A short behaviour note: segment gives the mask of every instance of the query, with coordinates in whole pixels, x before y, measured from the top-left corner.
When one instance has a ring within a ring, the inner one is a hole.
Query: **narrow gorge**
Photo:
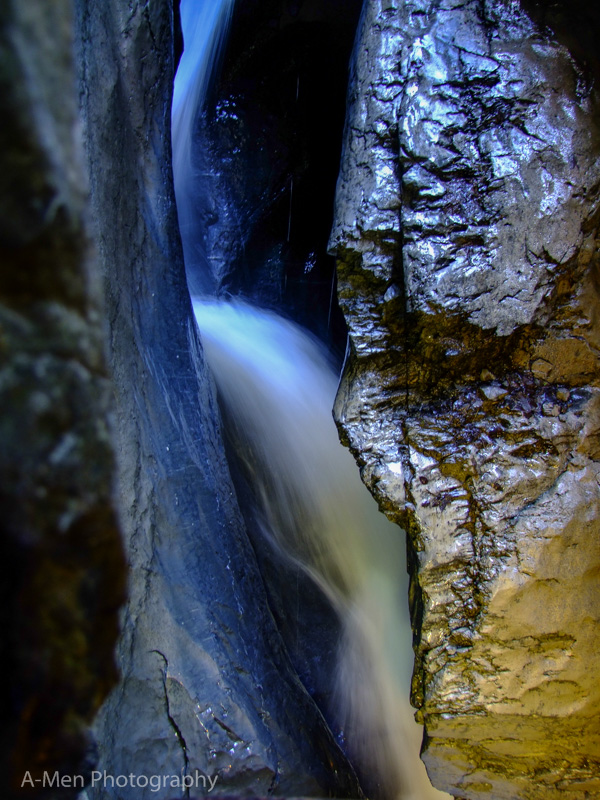
[[[588,800],[600,796],[599,656],[600,554],[599,226],[600,222],[599,12],[593,3],[498,0],[182,0],[8,0],[0,11],[2,133],[0,338],[5,660],[8,670],[2,729],[6,797],[142,800],[205,796],[380,798],[384,800]]]

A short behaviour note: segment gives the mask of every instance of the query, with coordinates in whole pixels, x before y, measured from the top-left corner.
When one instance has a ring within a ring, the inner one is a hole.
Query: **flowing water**
[[[238,300],[229,302],[195,298],[193,304],[208,361],[230,419],[235,421],[237,442],[244,453],[251,454],[253,482],[262,531],[281,553],[301,564],[327,594],[344,623],[335,686],[338,719],[352,755],[356,757],[364,774],[376,774],[386,796],[414,800],[430,800],[444,796],[432,789],[418,756],[422,730],[415,722],[408,701],[412,663],[411,633],[408,612],[404,532],[385,518],[362,482],[353,456],[340,443],[331,412],[338,381],[322,347],[303,329],[271,312],[258,309]]]
[[[210,291],[213,283],[206,261],[203,245],[203,232],[199,222],[196,198],[196,188],[202,177],[196,167],[192,143],[195,126],[204,104],[208,87],[219,62],[226,40],[235,0],[182,0],[180,6],[181,24],[184,36],[184,51],[180,59],[175,77],[172,110],[172,142],[174,183],[177,202],[177,210],[187,272],[192,271],[204,291]]]
[[[437,800],[448,796],[432,789],[418,755],[423,730],[415,722],[408,701],[412,663],[411,633],[408,612],[404,532],[379,513],[375,502],[363,485],[353,456],[340,444],[332,413],[338,378],[320,344],[299,327],[281,317],[238,300],[227,301],[196,297],[192,302],[206,356],[235,435],[240,457],[253,488],[253,513],[263,534],[281,557],[301,566],[327,595],[343,621],[336,675],[332,677],[336,700],[336,716],[350,754],[364,774],[378,776],[371,781],[385,797],[400,800]],[[185,175],[177,172],[190,164],[193,124],[201,105],[211,59],[224,39],[233,2],[184,0],[182,6],[185,46],[191,57],[177,77],[174,113],[174,170],[179,215],[185,255],[193,244],[185,240],[193,233],[193,186]],[[203,27],[202,36],[193,33]]]

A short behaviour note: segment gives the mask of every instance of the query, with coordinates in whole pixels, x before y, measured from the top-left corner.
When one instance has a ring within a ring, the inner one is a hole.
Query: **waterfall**
[[[363,773],[377,775],[385,796],[413,800],[432,800],[445,796],[432,788],[418,756],[422,730],[415,722],[408,702],[412,664],[411,634],[408,612],[404,532],[386,519],[361,481],[353,456],[340,443],[331,413],[338,381],[322,347],[303,329],[271,312],[258,309],[238,300],[229,302],[195,298],[193,304],[207,358],[241,450],[252,457],[251,471],[261,529],[280,553],[302,565],[332,601],[344,624],[335,681],[339,720],[352,755],[356,757]]]
[[[179,224],[187,269],[204,278],[202,289],[208,292],[213,288],[212,276],[207,266],[203,243],[203,232],[198,219],[195,187],[202,178],[196,167],[192,146],[194,129],[205,102],[206,94],[224,46],[234,6],[236,0],[181,0],[180,9],[181,23],[184,39],[184,50],[175,75],[172,109],[172,144],[174,184]]]
[[[204,296],[192,299],[207,361],[212,371],[252,494],[252,514],[261,532],[281,559],[299,566],[327,596],[340,617],[342,629],[334,683],[337,719],[348,751],[382,797],[398,800],[437,800],[448,797],[432,788],[418,754],[423,730],[415,721],[408,702],[412,663],[404,532],[386,519],[363,484],[352,455],[340,443],[331,412],[339,380],[321,345],[302,329],[270,311],[259,309],[239,300],[222,301]],[[174,173],[185,258],[199,246],[194,231],[192,131],[202,103],[212,59],[223,41],[233,2],[182,0],[185,45],[206,49],[191,54],[196,66],[184,58],[185,72],[177,77],[173,119]]]

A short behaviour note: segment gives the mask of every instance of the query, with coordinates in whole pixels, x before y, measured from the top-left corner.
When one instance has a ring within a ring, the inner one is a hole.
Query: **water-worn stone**
[[[77,1],[81,98],[97,240],[105,277],[111,340],[110,358],[115,384],[120,499],[131,578],[118,655],[123,680],[103,707],[96,726],[100,759],[98,770],[113,776],[207,776],[217,781],[213,793],[340,794],[351,797],[360,794],[354,775],[318,710],[294,672],[268,607],[264,585],[240,515],[224,452],[219,414],[191,311],[177,229],[170,165],[170,102],[174,63],[172,51],[172,12],[169,2],[126,0]],[[166,798],[175,793],[167,780],[160,787],[129,785],[117,791],[120,798]],[[105,797],[103,780],[88,790],[91,797]]]
[[[351,352],[336,404],[336,416],[367,483],[388,515],[409,529],[412,578],[411,603],[417,642],[412,696],[427,732],[424,757],[434,784],[465,798],[581,798],[600,793],[600,739],[597,723],[600,546],[598,436],[600,422],[598,286],[599,159],[598,98],[584,72],[548,30],[539,30],[518,3],[368,0],[353,62],[346,136],[331,244],[338,257],[339,298],[350,329]]]
[[[39,782],[44,774],[87,774],[88,724],[117,678],[113,650],[118,633],[118,608],[124,597],[125,565],[113,498],[114,458],[110,427],[110,386],[106,371],[101,282],[91,243],[73,64],[71,3],[35,0],[25,3],[9,0],[0,9],[0,293],[0,476],[2,593],[3,679],[1,767],[3,797],[49,795]],[[74,791],[54,788],[54,797],[71,797]]]

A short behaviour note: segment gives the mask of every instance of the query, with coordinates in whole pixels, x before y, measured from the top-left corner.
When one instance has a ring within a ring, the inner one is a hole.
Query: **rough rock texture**
[[[207,375],[187,293],[176,225],[170,166],[169,116],[173,65],[171,4],[153,0],[80,0],[77,4],[83,116],[98,244],[105,275],[111,335],[111,364],[115,381],[119,451],[119,488],[131,580],[118,655],[123,680],[104,706],[96,726],[101,769],[112,775],[205,775],[218,778],[214,793],[274,793],[358,796],[356,781],[317,709],[293,671],[267,605],[264,587],[239,514],[225,458],[213,386]],[[165,798],[174,791],[164,784],[159,791],[128,786],[118,791],[119,798]],[[101,783],[89,795],[105,797]]]
[[[349,326],[352,350],[336,405],[336,417],[361,466],[363,477],[388,515],[409,529],[412,576],[411,603],[417,649],[412,698],[426,727],[424,759],[435,785],[465,798],[582,798],[600,795],[599,669],[600,566],[598,349],[600,342],[598,283],[599,161],[598,98],[587,75],[547,30],[538,30],[517,2],[457,2],[453,0],[367,0],[355,55],[345,145],[331,245],[338,257],[339,298]]]
[[[73,61],[70,2],[20,1],[3,3],[0,12],[0,287],[0,472],[3,667],[2,738],[2,797],[41,795],[40,788],[29,781],[19,793],[26,769],[33,781],[45,773],[86,774],[87,725],[117,679],[113,651],[118,632],[117,610],[124,597],[125,564],[111,491],[115,465],[109,425],[110,391],[104,362],[105,331],[102,322],[100,280],[90,241],[82,152],[77,123],[77,97]]]

